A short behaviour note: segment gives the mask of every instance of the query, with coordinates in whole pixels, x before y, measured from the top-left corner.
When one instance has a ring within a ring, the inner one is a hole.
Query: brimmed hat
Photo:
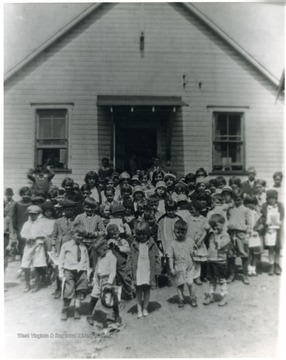
[[[134,187],[133,190],[133,195],[138,192],[141,192],[144,196],[145,194],[141,186],[139,185],[138,185]]]
[[[274,198],[278,199],[278,192],[274,189],[270,189],[266,191],[266,198]]]
[[[133,178],[132,176],[131,181],[136,181],[140,183],[138,184],[141,184],[141,180],[140,182],[139,177],[138,175],[133,175]]]
[[[119,204],[114,204],[111,209],[112,214],[120,213],[124,213],[125,211],[125,207],[124,209],[123,205]]]
[[[66,199],[62,201],[62,207],[64,208],[68,207],[72,207],[76,205],[76,203],[68,199]]]
[[[37,205],[30,205],[27,209],[28,213],[31,214],[38,214],[42,212],[42,209]]]
[[[158,181],[156,185],[156,189],[159,189],[157,188],[162,187],[166,189],[167,187],[166,188],[166,183],[163,181]]]
[[[227,186],[226,186],[222,189],[221,194],[228,193],[234,194],[233,193],[233,191],[231,187]]]

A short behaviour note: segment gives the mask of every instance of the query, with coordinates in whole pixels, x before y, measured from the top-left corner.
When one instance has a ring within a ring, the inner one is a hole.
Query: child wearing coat
[[[159,275],[160,271],[160,266],[159,251],[154,241],[150,235],[150,230],[148,224],[144,221],[136,223],[135,232],[135,239],[131,245],[131,258],[133,279],[136,289],[137,311],[137,318],[147,317],[149,315],[148,308],[150,297],[150,290],[152,285],[156,286],[156,275]],[[142,299],[143,301],[143,307],[142,304]]]

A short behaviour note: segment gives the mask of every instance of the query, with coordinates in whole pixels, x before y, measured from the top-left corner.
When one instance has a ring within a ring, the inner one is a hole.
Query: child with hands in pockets
[[[168,255],[171,278],[173,282],[177,288],[177,293],[179,297],[178,307],[184,307],[184,285],[187,285],[190,297],[190,305],[193,307],[197,307],[197,300],[195,295],[193,283],[195,266],[194,264],[193,255],[194,245],[193,240],[187,237],[187,230],[188,226],[186,222],[182,219],[178,219],[174,226],[175,239],[171,242]]]
[[[136,288],[137,310],[137,318],[147,317],[149,315],[148,310],[148,306],[150,298],[150,287],[156,285],[156,275],[160,275],[160,264],[159,251],[157,246],[150,234],[150,230],[149,225],[144,221],[136,223],[135,232],[135,239],[131,245],[131,257],[133,280]],[[143,308],[142,305],[142,299],[143,301]]]

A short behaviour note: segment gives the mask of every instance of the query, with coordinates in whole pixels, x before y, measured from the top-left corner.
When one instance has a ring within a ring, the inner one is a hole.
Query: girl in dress
[[[136,224],[135,233],[135,239],[131,245],[131,257],[133,278],[136,289],[137,309],[137,318],[147,317],[149,315],[148,310],[148,306],[150,298],[150,290],[152,285],[156,286],[156,275],[160,275],[160,266],[159,251],[155,242],[150,235],[150,230],[148,224],[143,221]],[[143,297],[143,308],[142,305],[142,295]]]
[[[278,193],[275,189],[271,189],[266,191],[266,203],[262,207],[261,212],[262,214],[261,221],[265,229],[263,229],[265,245],[268,249],[269,262],[270,266],[269,271],[269,275],[274,275],[272,274],[281,275],[280,258],[280,252],[282,243],[284,211],[284,208],[281,202],[278,201]]]

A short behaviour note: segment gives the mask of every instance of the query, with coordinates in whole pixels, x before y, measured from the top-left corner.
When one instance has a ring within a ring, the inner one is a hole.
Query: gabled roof
[[[229,36],[213,22],[192,4],[188,3],[174,3],[179,4],[186,10],[197,17],[201,21],[219,37],[238,53],[250,64],[255,68],[275,86],[279,86],[279,80],[273,75],[261,64],[238,44],[238,43]],[[38,49],[34,50],[31,54],[26,57],[19,63],[7,72],[4,76],[4,82],[6,82],[13,76],[45,50],[79,23],[90,14],[94,11],[98,10],[105,3],[97,3],[92,5],[86,9],[41,45]]]

